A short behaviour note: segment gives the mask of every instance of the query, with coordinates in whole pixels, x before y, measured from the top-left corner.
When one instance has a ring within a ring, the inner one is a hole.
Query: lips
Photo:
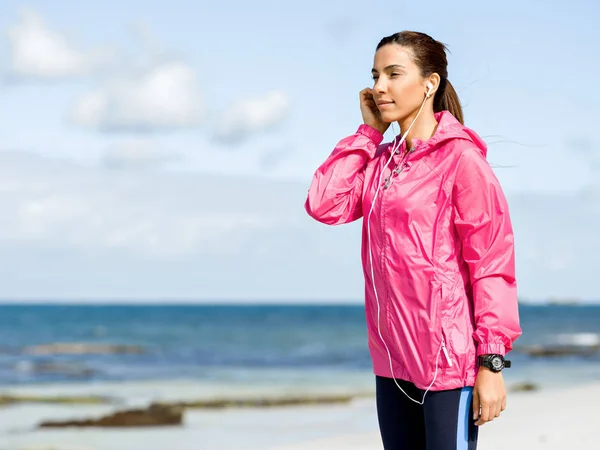
[[[377,103],[377,106],[380,107],[393,104],[395,103],[392,101],[379,100]]]

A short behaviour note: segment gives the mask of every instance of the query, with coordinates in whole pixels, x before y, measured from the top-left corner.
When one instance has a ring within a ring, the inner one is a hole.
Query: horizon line
[[[364,299],[306,298],[264,298],[260,299],[246,298],[151,298],[102,298],[98,297],[88,298],[0,298],[0,306],[13,306],[17,305],[38,306],[121,306],[231,306],[364,306]],[[596,305],[600,306],[600,299],[551,298],[542,300],[522,299],[518,301],[519,305],[575,306]]]

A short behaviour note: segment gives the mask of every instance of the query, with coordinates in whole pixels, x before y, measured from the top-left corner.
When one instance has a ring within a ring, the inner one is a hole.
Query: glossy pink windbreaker
[[[388,167],[384,167],[391,155],[391,143],[381,144],[383,135],[369,125],[361,124],[356,133],[341,140],[315,173],[306,200],[305,209],[312,218],[329,225],[344,224],[363,218],[362,237],[362,261],[365,280],[365,301],[369,346],[375,375],[404,379],[425,390],[433,383],[437,363],[438,372],[431,390],[442,390],[474,385],[477,355],[493,353],[505,355],[520,335],[515,270],[513,233],[507,202],[497,179],[486,159],[487,147],[477,134],[457,121],[448,111],[435,114],[438,125],[433,136],[425,141],[413,140],[413,146],[403,159],[405,142]],[[367,220],[382,169],[382,183],[370,216],[370,243],[372,252],[374,279],[371,275],[367,230]],[[377,328],[378,307],[373,287],[378,293],[380,333],[392,356],[392,375],[388,353]],[[393,175],[388,189],[382,186],[398,162],[402,171]]]

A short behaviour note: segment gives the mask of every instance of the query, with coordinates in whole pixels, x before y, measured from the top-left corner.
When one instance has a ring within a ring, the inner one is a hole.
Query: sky
[[[546,2],[370,2],[343,1],[313,2],[150,0],[79,2],[64,0],[59,10],[54,2],[3,0],[0,5],[0,131],[0,208],[0,299],[51,301],[228,301],[361,302],[364,288],[360,258],[360,222],[333,228],[308,218],[303,206],[311,176],[339,140],[353,133],[361,122],[357,92],[373,84],[370,75],[375,47],[382,37],[407,28],[425,32],[449,46],[449,76],[463,103],[466,123],[489,143],[488,157],[507,194],[515,230],[519,295],[530,302],[565,297],[600,302],[596,278],[600,268],[600,143],[597,132],[599,95],[597,85],[600,5],[594,1]]]

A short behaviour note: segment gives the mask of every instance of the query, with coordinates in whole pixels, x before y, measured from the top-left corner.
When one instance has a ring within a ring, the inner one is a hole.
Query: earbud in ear
[[[433,86],[430,81],[426,84],[426,86],[428,89],[427,94],[426,92],[426,96],[428,99],[431,95],[431,91],[433,90]]]

